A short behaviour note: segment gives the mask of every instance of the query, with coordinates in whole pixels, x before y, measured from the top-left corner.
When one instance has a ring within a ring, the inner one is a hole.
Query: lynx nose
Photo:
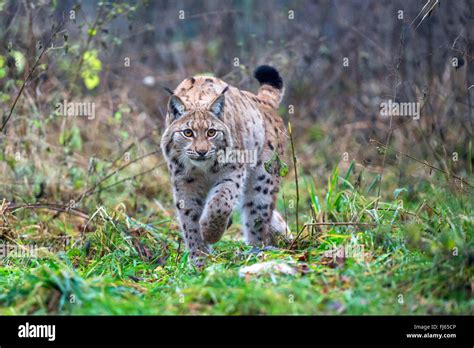
[[[207,153],[207,151],[205,150],[196,150],[196,152],[200,157],[204,157]]]

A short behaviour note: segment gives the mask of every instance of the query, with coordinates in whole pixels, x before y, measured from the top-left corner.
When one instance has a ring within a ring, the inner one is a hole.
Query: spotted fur
[[[191,259],[195,265],[202,266],[210,245],[220,240],[227,227],[234,207],[241,206],[245,240],[252,245],[268,245],[272,243],[273,234],[286,231],[286,223],[279,213],[275,211],[275,204],[281,178],[278,172],[267,173],[263,164],[272,158],[275,152],[282,158],[285,149],[287,136],[283,122],[276,111],[283,95],[283,83],[279,74],[274,68],[263,66],[256,70],[255,75],[261,85],[256,95],[229,85],[220,79],[207,76],[196,76],[183,80],[174,91],[168,102],[167,127],[162,137],[161,145],[171,176],[176,206],[183,237]],[[251,156],[241,157],[239,162],[219,155],[230,153],[250,154],[254,155],[254,162],[247,161]]]

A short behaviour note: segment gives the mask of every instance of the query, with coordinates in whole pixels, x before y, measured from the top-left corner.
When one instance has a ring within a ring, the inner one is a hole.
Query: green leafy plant
[[[84,52],[83,57],[83,64],[81,72],[81,77],[83,80],[84,84],[88,90],[92,90],[96,88],[100,83],[100,79],[99,74],[102,69],[102,63],[98,56],[98,51],[94,49],[89,51]]]

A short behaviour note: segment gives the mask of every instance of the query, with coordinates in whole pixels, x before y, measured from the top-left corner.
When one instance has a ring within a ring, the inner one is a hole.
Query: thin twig
[[[439,4],[439,0],[434,0],[433,4],[432,5],[426,12],[423,16],[418,24],[415,28],[416,31],[418,28],[423,22],[426,18],[430,16],[435,6]],[[426,7],[426,6],[430,4],[431,0],[428,0],[428,1],[424,6],[416,18],[418,18],[423,11]]]
[[[31,78],[43,56],[45,52],[47,52],[53,41],[58,32],[60,32],[65,22],[64,23],[64,19],[55,29],[49,39],[47,43],[43,48],[35,62],[33,66],[28,73],[27,77],[25,78],[15,99],[10,109],[9,113],[7,117],[3,123],[0,129],[0,133],[3,132],[14,111],[19,99],[23,93],[24,90],[28,82]]]
[[[295,179],[296,191],[296,208],[295,212],[296,222],[296,229],[298,232],[299,228],[299,186],[297,168],[297,157],[296,159],[294,144],[292,134],[292,129],[291,124],[292,123],[288,122],[288,132],[290,139],[291,146],[292,152],[292,158],[293,162]]]
[[[375,227],[380,225],[381,224],[373,223],[368,223],[348,222],[317,222],[313,223],[308,223],[302,226],[301,230],[299,232],[295,238],[292,242],[289,248],[290,249],[292,249],[301,235],[307,227],[314,226],[358,226]]]
[[[386,150],[389,150],[401,155],[402,155],[413,160],[430,168],[445,174],[445,175],[450,176],[456,179],[461,181],[462,184],[464,184],[469,187],[474,188],[471,184],[461,177],[457,175],[437,167],[425,161],[422,161],[408,154],[394,149],[389,147],[374,139],[372,139],[368,140],[372,143],[376,143],[378,145],[382,147]]]
[[[135,175],[128,177],[127,177],[107,186],[98,189],[94,191],[90,192],[87,193],[86,196],[89,196],[94,194],[100,191],[104,191],[116,186],[122,183],[127,181],[136,179],[138,177],[142,176],[151,172],[157,168],[165,164],[164,162],[163,162],[145,171],[139,173]]]
[[[67,213],[73,215],[80,217],[84,219],[89,219],[89,217],[86,213],[76,209],[68,207],[68,205],[53,203],[36,203],[34,204],[10,205],[6,206],[6,210],[11,211],[12,213],[18,210],[23,209],[45,209],[54,211]]]
[[[360,226],[376,226],[380,224],[374,223],[368,223],[348,222],[317,222],[315,223],[311,223],[305,224],[306,227],[313,226]]]
[[[141,156],[133,160],[126,163],[112,172],[108,174],[98,182],[92,187],[83,192],[75,201],[77,203],[81,202],[83,198],[89,196],[93,193],[96,192],[96,188],[100,186],[103,182],[107,180],[111,177],[132,164],[137,162],[147,157],[161,152],[161,150],[156,150]]]
[[[404,46],[404,42],[405,38],[404,33],[404,27],[402,27],[400,37],[400,42],[397,63],[395,67],[395,82],[393,98],[394,102],[396,101],[398,84],[400,83],[400,76],[399,71],[402,60],[402,54]],[[386,152],[384,152],[382,163],[382,167],[379,180],[377,193],[377,197],[380,198],[381,189],[385,166],[386,160]],[[386,146],[388,146],[390,142],[393,131],[393,116],[390,112],[390,117],[389,128],[386,140]],[[375,203],[375,209],[377,209],[379,201],[377,200]]]
[[[135,141],[132,142],[121,151],[112,161],[109,168],[115,166],[116,163],[131,149],[138,143],[139,143],[150,136],[152,134],[153,130],[149,130],[151,131],[148,131],[141,137]]]

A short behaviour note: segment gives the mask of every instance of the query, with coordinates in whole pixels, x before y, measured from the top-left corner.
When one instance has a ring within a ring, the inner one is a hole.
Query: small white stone
[[[152,76],[145,76],[143,80],[143,84],[149,87],[153,87],[155,84],[155,78]]]
[[[285,263],[281,263],[274,261],[268,261],[270,262],[257,263],[253,265],[249,266],[243,267],[238,271],[240,276],[250,275],[267,274],[279,273],[281,274],[294,275],[298,272],[295,268]]]

